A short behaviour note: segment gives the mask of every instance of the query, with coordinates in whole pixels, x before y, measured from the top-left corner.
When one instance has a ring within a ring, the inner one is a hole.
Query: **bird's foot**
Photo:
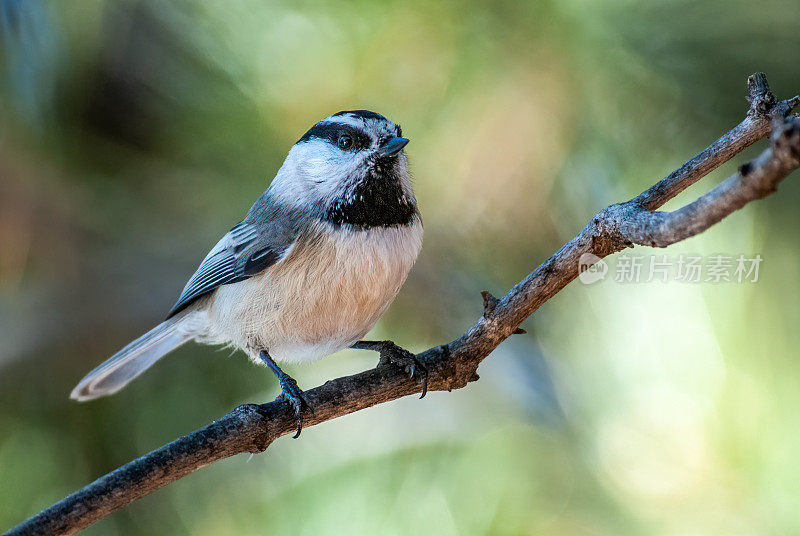
[[[426,367],[416,358],[414,354],[391,341],[360,341],[353,346],[354,348],[378,351],[380,356],[378,366],[392,364],[400,368],[408,375],[409,379],[415,379],[422,385],[422,393],[420,399],[426,395],[427,391],[428,372]]]
[[[282,370],[266,351],[259,352],[259,358],[270,368],[277,378],[282,392],[275,400],[287,402],[294,412],[297,425],[297,430],[293,438],[298,438],[302,430],[304,421],[303,416],[304,411],[312,409],[304,393],[298,386],[296,381]]]
[[[297,425],[297,430],[293,438],[299,438],[303,427],[304,417],[303,415],[304,411],[310,409],[310,405],[307,400],[305,394],[298,386],[296,381],[292,378],[284,373],[282,376],[278,378],[282,393],[276,397],[275,401],[283,401],[287,402],[294,412]]]

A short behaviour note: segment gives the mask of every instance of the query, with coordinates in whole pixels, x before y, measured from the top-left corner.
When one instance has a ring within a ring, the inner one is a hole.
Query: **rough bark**
[[[461,388],[477,378],[477,366],[505,339],[519,331],[519,324],[578,276],[579,258],[588,253],[601,258],[635,244],[664,247],[702,232],[748,203],[774,192],[779,182],[800,166],[800,117],[789,112],[800,102],[798,97],[779,102],[771,92],[764,75],[759,72],[748,78],[749,111],[743,121],[685,164],[633,199],[601,210],[584,229],[498,300],[485,291],[483,316],[458,339],[418,354],[417,359],[428,368],[428,390],[451,390]],[[70,535],[147,494],[213,462],[240,453],[264,451],[275,439],[295,431],[295,420],[292,410],[283,402],[241,405],[220,419],[120,467],[56,503],[11,530],[6,535]],[[305,392],[313,411],[304,418],[306,427],[421,391],[421,386],[390,364],[331,381]],[[670,213],[655,210],[753,143],[770,135],[771,146],[733,175],[696,200]]]

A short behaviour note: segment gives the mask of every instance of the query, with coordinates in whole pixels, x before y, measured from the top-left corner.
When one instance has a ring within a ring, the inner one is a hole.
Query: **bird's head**
[[[338,112],[320,121],[307,131],[291,149],[270,190],[285,202],[317,212],[324,219],[335,225],[349,224],[359,227],[389,226],[409,223],[417,211],[404,148],[409,140],[403,137],[400,127],[382,115],[366,110]]]

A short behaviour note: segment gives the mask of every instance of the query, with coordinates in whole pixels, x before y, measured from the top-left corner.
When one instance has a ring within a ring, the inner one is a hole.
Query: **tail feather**
[[[192,339],[193,335],[190,330],[184,329],[183,322],[186,316],[172,318],[160,324],[126,346],[85,376],[71,392],[70,398],[80,401],[86,401],[112,394],[118,391],[168,353]]]

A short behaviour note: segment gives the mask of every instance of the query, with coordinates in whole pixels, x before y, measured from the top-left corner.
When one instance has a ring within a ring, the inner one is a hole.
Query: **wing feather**
[[[207,294],[222,285],[238,282],[248,278],[279,262],[291,247],[296,237],[296,233],[289,232],[284,228],[275,229],[273,225],[263,225],[261,230],[254,224],[245,219],[230,230],[209,253],[189,280],[177,301],[166,317],[172,317],[202,296]]]

